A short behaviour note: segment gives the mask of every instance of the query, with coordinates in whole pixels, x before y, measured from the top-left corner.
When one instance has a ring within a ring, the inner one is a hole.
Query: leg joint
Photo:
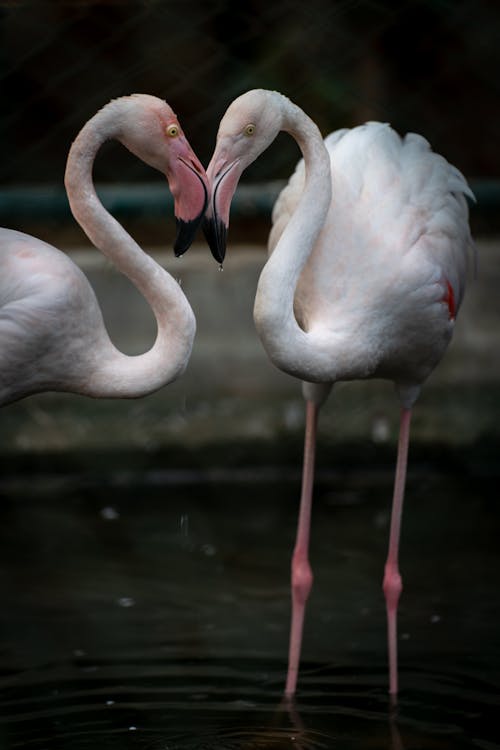
[[[292,561],[292,592],[294,597],[298,602],[305,603],[307,600],[311,590],[313,582],[313,574],[309,563],[307,559],[302,559],[298,560],[294,557]]]
[[[385,596],[388,609],[396,609],[399,601],[399,598],[403,588],[402,580],[398,568],[390,564],[386,564],[383,582],[383,589]]]

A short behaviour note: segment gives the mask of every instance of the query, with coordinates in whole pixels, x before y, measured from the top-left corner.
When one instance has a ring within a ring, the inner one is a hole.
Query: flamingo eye
[[[169,137],[174,138],[178,136],[179,134],[179,128],[176,124],[172,124],[167,127],[165,132]]]
[[[251,123],[247,124],[244,130],[244,134],[247,136],[252,136],[255,132],[256,128],[255,124]]]

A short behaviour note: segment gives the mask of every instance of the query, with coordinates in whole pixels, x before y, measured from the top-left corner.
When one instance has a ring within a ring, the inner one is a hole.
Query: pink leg
[[[389,694],[394,698],[398,692],[397,636],[397,611],[399,599],[402,589],[402,581],[399,571],[398,563],[399,545],[406,476],[411,414],[411,408],[402,408],[401,414],[397,462],[394,489],[388,555],[384,571],[383,588],[386,602],[388,637],[389,671]]]
[[[314,402],[307,400],[306,405],[306,423],[301,497],[296,542],[292,559],[291,571],[292,593],[292,611],[289,653],[288,670],[285,691],[285,695],[289,697],[295,695],[299,665],[306,603],[313,583],[313,577],[308,557],[314,471],[317,420],[319,407]]]

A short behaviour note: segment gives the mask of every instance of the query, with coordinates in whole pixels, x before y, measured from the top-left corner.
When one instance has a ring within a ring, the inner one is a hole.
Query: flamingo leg
[[[306,400],[306,421],[301,496],[296,541],[292,558],[291,571],[292,609],[289,651],[288,668],[285,691],[285,696],[290,697],[295,694],[298,674],[306,604],[312,587],[313,576],[309,561],[309,544],[313,485],[314,477],[317,422],[319,407],[314,401]]]
[[[400,535],[406,476],[411,414],[411,408],[402,407],[401,411],[397,461],[392,508],[390,533],[388,555],[385,566],[383,584],[383,588],[386,602],[387,620],[389,666],[389,694],[394,699],[398,692],[397,634],[397,612],[399,599],[402,589],[402,582],[398,564]]]

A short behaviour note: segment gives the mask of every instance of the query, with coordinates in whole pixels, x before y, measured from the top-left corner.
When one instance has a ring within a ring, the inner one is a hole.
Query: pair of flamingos
[[[394,381],[402,408],[388,557],[383,584],[387,606],[390,695],[397,696],[397,605],[402,586],[398,566],[398,549],[405,480],[411,410],[423,383],[444,354],[451,337],[464,290],[471,241],[466,196],[474,197],[460,172],[431,150],[425,138],[410,133],[402,140],[387,124],[373,123],[331,133],[324,141],[315,123],[297,106],[280,93],[255,89],[233,101],[220,123],[215,151],[206,174],[183,133],[175,114],[165,102],[147,95],[126,96],[109,103],[85,125],[71,147],[64,180],[72,212],[90,239],[135,285],[152,307],[159,328],[154,346],[142,356],[125,356],[110,342],[96,298],[84,274],[60,251],[34,238],[8,229],[0,229],[0,339],[1,343],[0,404],[6,404],[39,391],[68,391],[99,398],[131,398],[145,395],[180,377],[188,362],[195,332],[195,316],[178,283],[142,250],[101,204],[92,185],[92,164],[99,148],[106,139],[117,139],[142,160],[166,175],[173,196],[178,230],[174,248],[178,256],[188,248],[201,221],[214,257],[223,262],[231,201],[242,172],[285,130],[297,141],[303,157],[274,206],[269,258],[260,275],[254,307],[255,324],[267,354],[276,366],[303,381],[306,415],[304,466],[297,539],[292,560],[292,617],[286,695],[295,694],[306,602],[313,581],[308,555],[317,414],[335,381],[382,377]]]

